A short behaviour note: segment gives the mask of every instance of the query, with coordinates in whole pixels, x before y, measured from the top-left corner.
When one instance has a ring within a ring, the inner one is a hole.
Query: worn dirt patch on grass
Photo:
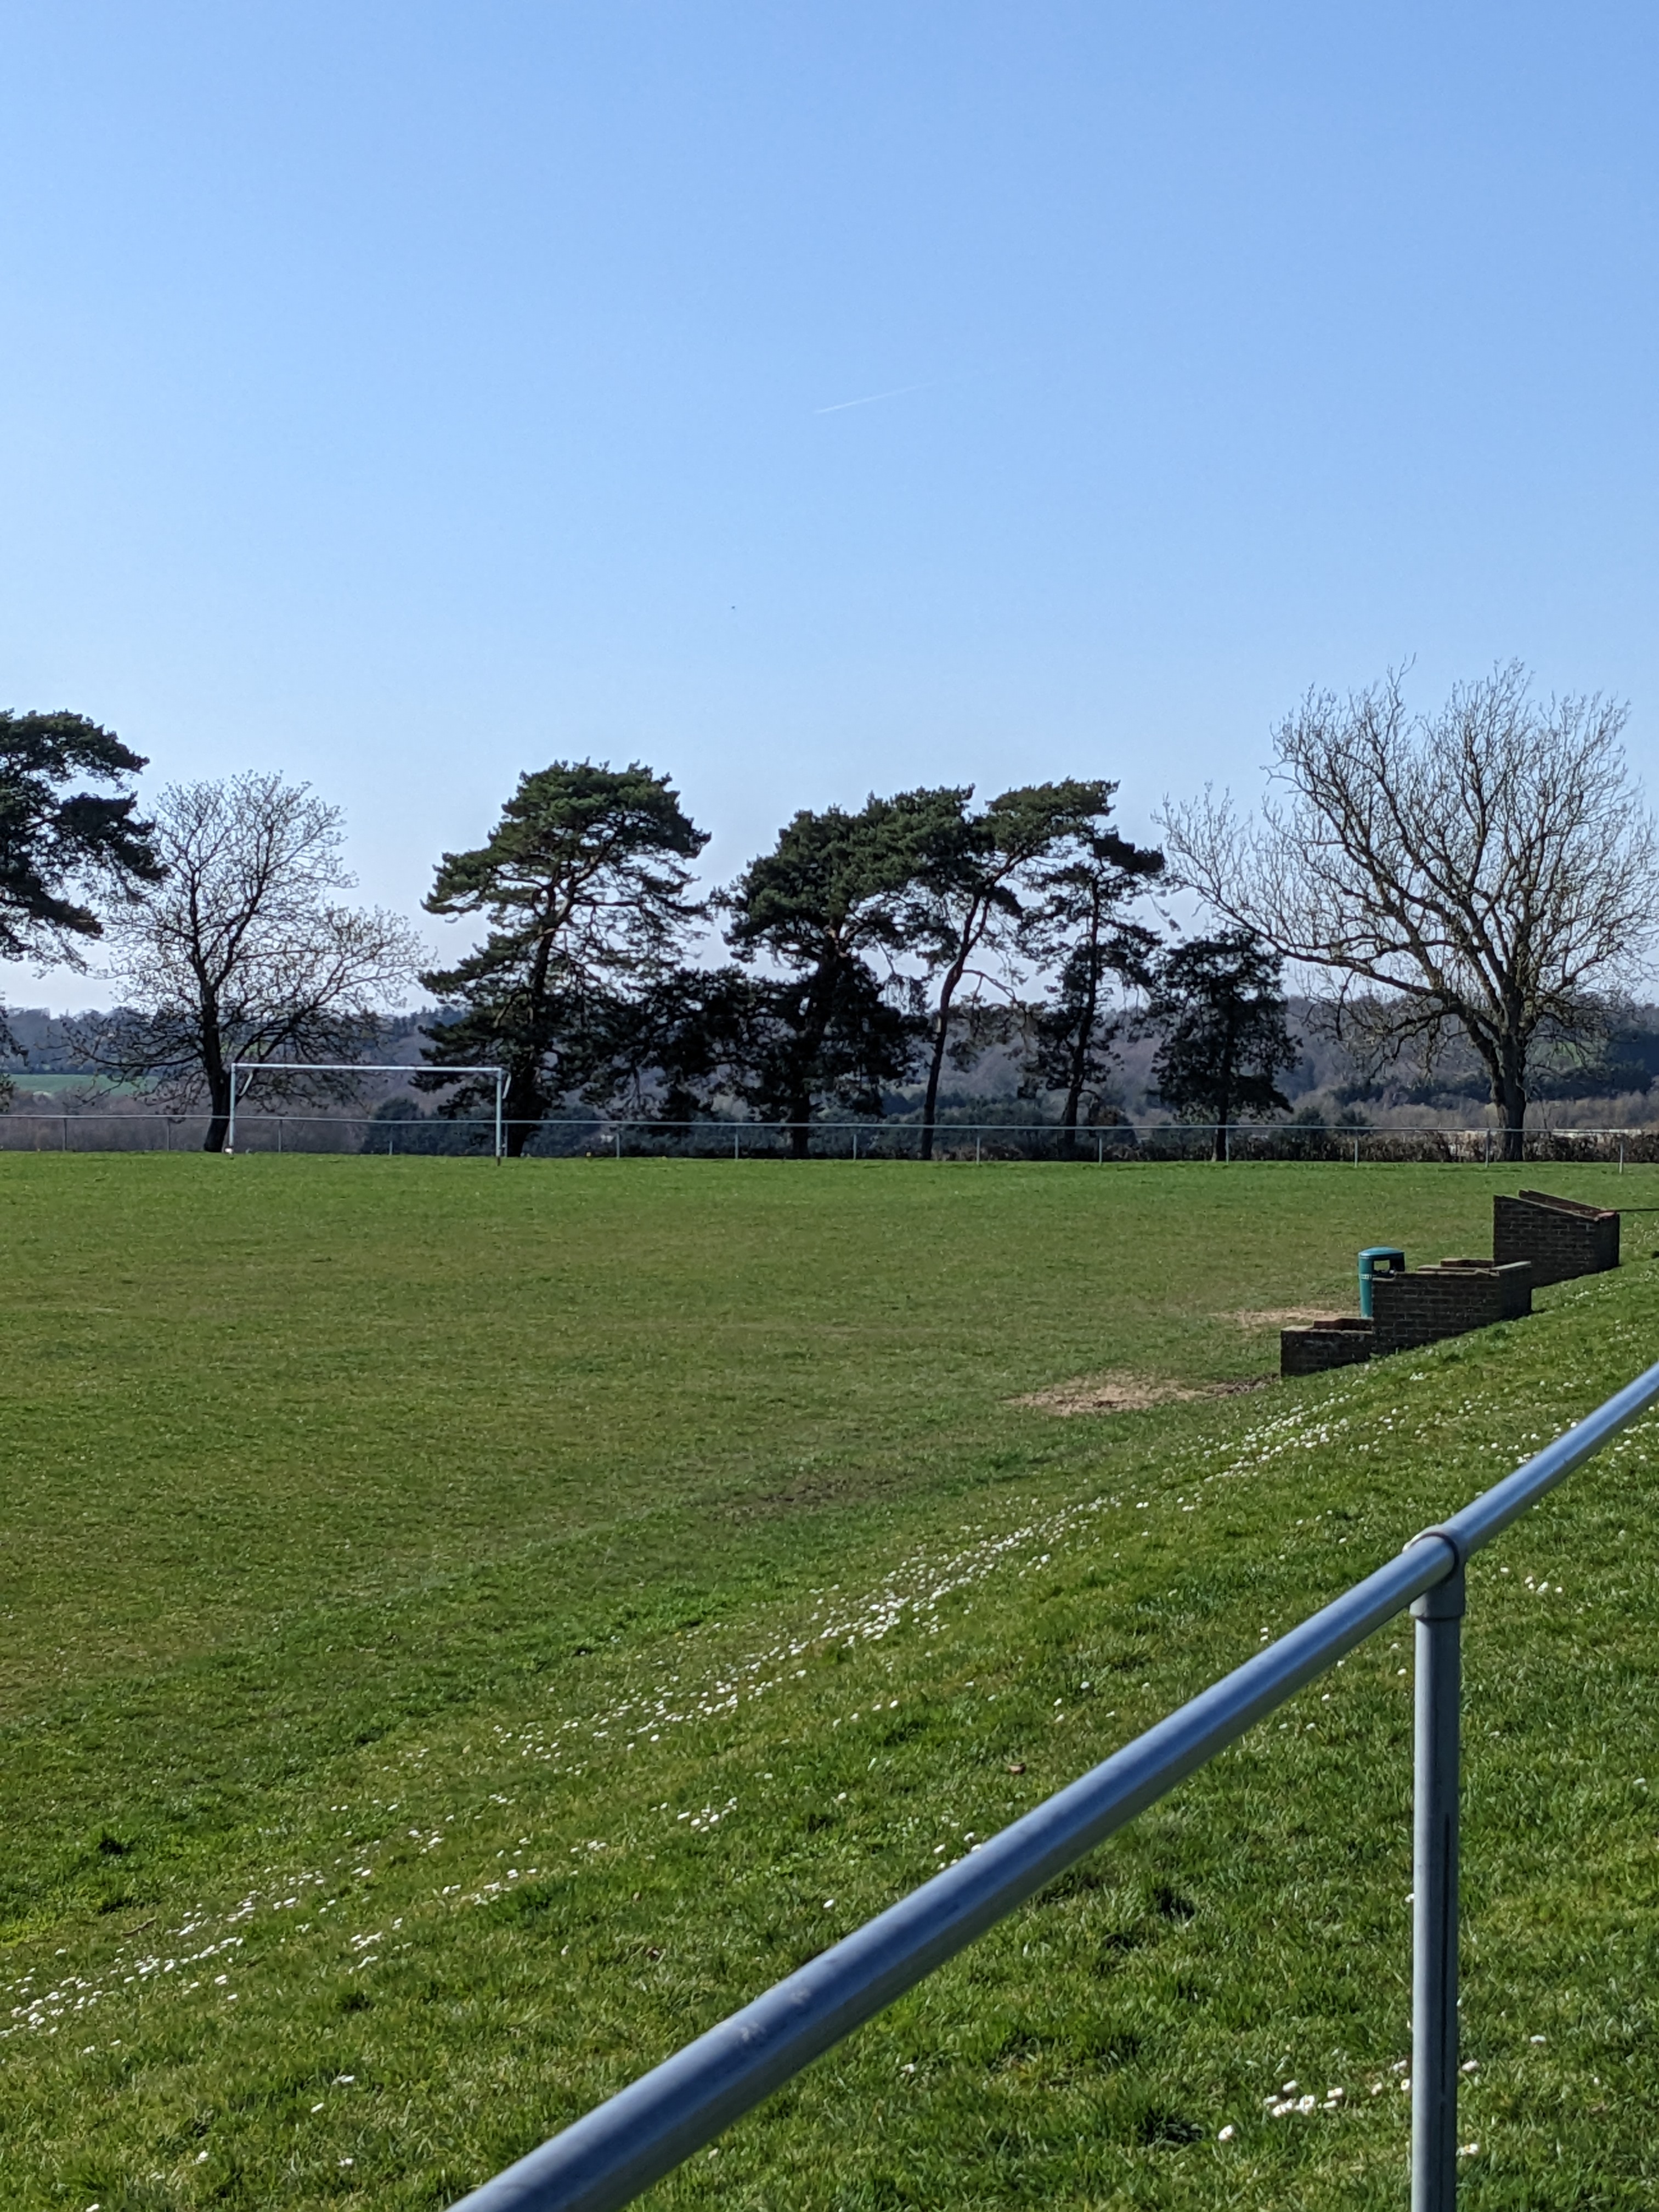
[[[1270,1387],[1278,1378],[1272,1375],[1193,1386],[1170,1380],[1115,1371],[1097,1376],[1077,1378],[1012,1399],[1010,1403],[1061,1417],[1114,1414],[1146,1410],[1162,1403],[1238,1395]]]

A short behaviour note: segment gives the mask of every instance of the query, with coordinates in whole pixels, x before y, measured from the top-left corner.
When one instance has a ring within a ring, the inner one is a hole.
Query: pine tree
[[[637,763],[620,771],[582,761],[525,774],[483,848],[442,856],[426,911],[453,919],[483,914],[489,925],[483,944],[450,969],[428,970],[420,980],[459,1017],[431,1028],[423,1086],[455,1085],[447,1112],[471,1111],[483,1098],[477,1081],[441,1075],[443,1066],[477,1062],[506,1067],[507,1151],[518,1157],[545,1115],[567,1098],[601,1097],[641,1055],[641,1022],[705,908],[689,896],[690,866],[708,841],[685,814],[667,778]]]

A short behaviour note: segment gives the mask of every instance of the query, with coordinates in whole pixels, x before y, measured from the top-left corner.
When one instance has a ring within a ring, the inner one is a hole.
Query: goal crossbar
[[[229,1064],[230,1102],[225,1152],[234,1155],[240,1073],[246,1073],[250,1081],[258,1073],[320,1073],[363,1074],[386,1073],[404,1076],[438,1070],[402,1063],[374,1064],[356,1062],[320,1063],[234,1060]],[[495,1082],[495,1122],[494,1156],[498,1162],[504,1157],[504,1095],[507,1071],[498,1066],[445,1066],[441,1071],[447,1075],[489,1077]]]

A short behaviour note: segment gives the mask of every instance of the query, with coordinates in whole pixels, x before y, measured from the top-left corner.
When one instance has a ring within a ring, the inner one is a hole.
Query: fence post
[[[1467,1601],[1462,1559],[1451,1577],[1413,1601],[1410,1611],[1415,1622],[1415,1705],[1411,2212],[1452,2212],[1455,2197],[1458,2060],[1458,1856],[1461,1677],[1461,1625]]]

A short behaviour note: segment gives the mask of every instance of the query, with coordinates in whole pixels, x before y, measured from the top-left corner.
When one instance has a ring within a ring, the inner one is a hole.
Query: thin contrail
[[[814,415],[823,415],[861,406],[927,388],[935,380],[929,380],[906,386],[880,392],[813,410]]]

